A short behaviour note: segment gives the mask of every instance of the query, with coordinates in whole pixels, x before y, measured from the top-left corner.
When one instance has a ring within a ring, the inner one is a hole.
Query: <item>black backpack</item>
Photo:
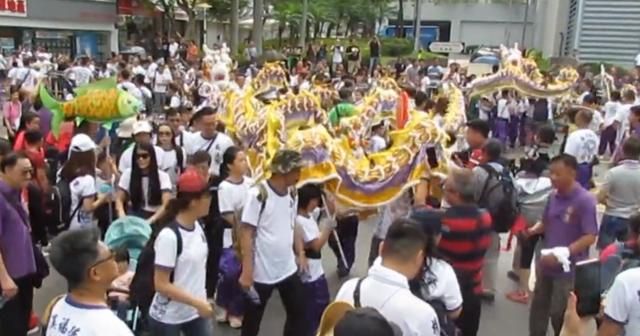
[[[72,220],[78,213],[82,205],[82,200],[79,201],[77,206],[73,210],[71,209],[72,197],[70,187],[70,183],[64,179],[60,179],[60,181],[52,188],[49,201],[48,203],[51,204],[52,210],[52,215],[55,221],[56,221],[55,226],[57,232],[61,232],[69,228],[69,226]]]
[[[546,122],[549,120],[549,116],[548,101],[545,99],[537,99],[534,104],[533,115],[533,121],[538,122]]]
[[[155,261],[155,251],[154,246],[157,236],[162,229],[160,229],[149,240],[142,251],[139,257],[135,273],[130,286],[131,300],[133,304],[141,309],[143,316],[147,316],[150,307],[154,296],[156,292],[154,283]],[[176,234],[177,240],[177,251],[176,260],[181,255],[183,248],[183,242],[178,226],[175,222],[165,227],[170,229]],[[173,282],[173,271],[170,277],[170,281]]]
[[[478,203],[479,206],[487,210],[491,216],[494,230],[499,233],[504,233],[509,232],[519,212],[517,205],[517,196],[514,183],[509,170],[505,168],[499,173],[488,164],[478,166],[487,172],[488,176],[484,184]],[[496,200],[492,200],[494,194],[500,195]]]

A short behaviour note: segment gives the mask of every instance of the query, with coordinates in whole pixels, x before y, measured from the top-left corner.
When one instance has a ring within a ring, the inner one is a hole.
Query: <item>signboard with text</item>
[[[431,52],[440,53],[460,53],[462,52],[464,48],[464,44],[460,42],[434,42],[429,45],[429,49]]]
[[[0,0],[0,16],[10,16],[27,17],[27,0]]]

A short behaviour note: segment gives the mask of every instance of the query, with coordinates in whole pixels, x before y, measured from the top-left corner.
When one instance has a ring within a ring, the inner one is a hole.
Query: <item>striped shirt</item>
[[[452,266],[457,276],[461,287],[472,287],[475,293],[482,293],[482,270],[484,263],[484,256],[491,243],[491,234],[493,231],[491,217],[488,212],[480,209],[476,205],[467,206],[454,206],[446,210],[442,220],[443,225],[442,236],[438,247],[441,254]]]

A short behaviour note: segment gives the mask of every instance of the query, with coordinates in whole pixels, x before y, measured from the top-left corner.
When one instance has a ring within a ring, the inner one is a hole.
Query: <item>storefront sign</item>
[[[27,0],[0,0],[0,16],[10,16],[27,17]]]

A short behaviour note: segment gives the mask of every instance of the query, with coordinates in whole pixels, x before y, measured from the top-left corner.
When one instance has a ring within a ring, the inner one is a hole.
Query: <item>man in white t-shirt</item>
[[[198,151],[205,151],[209,153],[211,157],[210,174],[213,176],[219,176],[220,166],[224,152],[233,145],[233,141],[225,134],[217,131],[218,120],[216,110],[211,107],[205,107],[196,113],[193,117],[199,120],[199,124],[201,131],[196,133],[185,135],[183,139],[183,146],[188,156]]]
[[[133,136],[136,144],[147,143],[151,143],[152,137],[152,128],[148,121],[136,121],[133,125]],[[120,157],[118,168],[119,172],[123,172],[127,169],[132,168],[133,155],[134,145],[132,145],[124,150]],[[164,152],[159,146],[154,146],[154,152],[155,150],[157,164],[159,169],[164,171],[168,169],[167,165],[164,160]]]
[[[154,113],[162,113],[164,107],[168,85],[173,82],[173,78],[171,72],[168,66],[162,60],[158,60],[159,63],[155,69],[155,71],[151,73],[151,78],[153,90],[154,98]],[[150,66],[149,71],[153,68]]]
[[[65,71],[68,76],[75,81],[75,86],[78,87],[89,84],[93,78],[93,73],[89,67],[89,59],[86,57],[82,57],[80,60],[78,65],[72,67]]]
[[[413,279],[422,271],[425,258],[425,247],[427,243],[427,238],[421,227],[412,220],[401,219],[394,222],[390,227],[385,238],[380,247],[381,263],[376,263],[370,268],[366,277],[348,280],[340,289],[336,297],[336,301],[345,301],[353,304],[356,308],[365,307],[375,308],[389,321],[395,324],[402,332],[403,336],[440,336],[439,320],[433,308],[411,292],[409,285],[409,279]]]
[[[15,85],[20,86],[21,89],[32,92],[34,91],[40,76],[38,72],[30,67],[30,60],[26,58],[23,62],[24,65],[22,67],[18,67],[12,75],[10,70],[11,85]]]
[[[574,156],[578,163],[577,180],[585,189],[590,190],[589,186],[592,175],[593,161],[597,154],[600,140],[597,134],[589,128],[592,118],[592,111],[588,110],[580,110],[575,117],[575,123],[578,129],[569,134],[565,146],[564,153]]]
[[[97,228],[88,228],[63,232],[51,242],[49,258],[52,265],[67,281],[69,292],[61,297],[54,305],[49,315],[44,321],[47,327],[46,334],[52,336],[87,335],[102,336],[128,336],[134,333],[111,311],[107,303],[105,294],[118,275],[118,267],[113,253],[108,246],[99,240],[101,234]]]
[[[242,213],[240,229],[240,244],[242,253],[242,272],[239,279],[240,286],[248,293],[245,303],[245,314],[242,327],[242,336],[257,336],[265,307],[274,289],[278,289],[287,314],[284,332],[284,336],[295,336],[300,334],[306,327],[305,312],[304,288],[298,273],[298,266],[305,272],[308,266],[305,254],[302,233],[295,229],[295,218],[297,214],[297,198],[292,189],[298,181],[303,160],[299,153],[291,150],[281,150],[275,154],[271,164],[272,175],[268,181],[259,184],[250,190]]]

